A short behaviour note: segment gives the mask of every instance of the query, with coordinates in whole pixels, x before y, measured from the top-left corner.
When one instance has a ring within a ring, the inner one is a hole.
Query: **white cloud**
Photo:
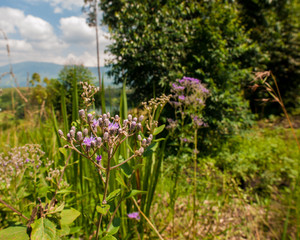
[[[61,32],[59,35],[55,35],[54,27],[48,22],[41,18],[31,15],[25,15],[23,11],[7,7],[0,7],[0,27],[6,34],[8,38],[11,54],[11,59],[13,63],[25,61],[32,61],[51,62],[60,64],[64,64],[72,62],[81,63],[87,66],[97,66],[96,53],[95,28],[89,27],[86,23],[85,18],[74,16],[60,19],[60,24],[57,30]],[[105,60],[109,56],[103,51],[110,42],[106,37],[108,34],[99,28],[100,63],[103,67]],[[0,65],[4,65],[8,63],[6,48],[6,43],[0,31]]]
[[[88,26],[85,19],[81,17],[77,17],[73,16],[71,17],[65,18],[61,18],[60,21],[60,28],[62,31],[63,35],[63,39],[66,41],[77,44],[92,44],[95,40],[95,29]]]
[[[7,7],[1,7],[0,10],[0,28],[7,34],[16,32],[16,26],[25,18],[24,13],[20,10]]]

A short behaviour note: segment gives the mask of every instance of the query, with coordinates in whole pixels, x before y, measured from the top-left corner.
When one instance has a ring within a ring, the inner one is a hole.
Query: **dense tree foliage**
[[[104,23],[110,27],[113,43],[108,49],[115,57],[112,63],[112,72],[118,84],[125,79],[127,84],[135,89],[134,97],[141,99],[148,98],[168,91],[171,82],[184,76],[199,78],[211,90],[211,96],[208,100],[204,115],[211,129],[218,129],[223,135],[249,123],[248,107],[242,93],[242,87],[250,80],[249,76],[261,55],[258,46],[252,43],[240,23],[236,4],[217,0],[211,1],[185,1],[181,0],[149,1],[136,1],[102,0],[101,7],[104,12]]]
[[[299,99],[300,85],[300,37],[299,33],[300,13],[300,5],[298,0],[272,0],[274,1],[264,0],[258,1],[254,0],[239,0],[240,12],[240,17],[247,30],[250,32],[250,36],[253,42],[259,44],[266,58],[262,59],[256,69],[265,70],[271,70],[277,79],[281,93],[286,105],[289,107],[294,107],[300,103]],[[268,107],[268,112],[278,113],[279,109],[272,105]],[[258,97],[254,95],[253,99]],[[256,103],[255,105],[256,109],[258,107]]]

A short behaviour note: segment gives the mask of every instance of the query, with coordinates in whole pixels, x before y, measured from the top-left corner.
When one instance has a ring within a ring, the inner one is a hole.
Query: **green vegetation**
[[[83,66],[65,66],[56,79],[41,79],[37,73],[33,74],[26,88],[3,89],[0,96],[0,239],[100,239],[104,240],[133,239],[300,239],[300,163],[298,89],[298,53],[290,50],[299,44],[299,38],[293,33],[298,24],[296,10],[300,7],[296,1],[191,1],[171,0],[137,1],[103,0],[99,4],[104,14],[104,22],[109,26],[114,42],[108,49],[114,54],[111,74],[122,87],[93,86],[94,80],[90,71]],[[84,1],[88,6],[88,21],[94,26],[93,11],[94,1]],[[277,80],[270,71],[253,74],[254,70],[267,67],[279,75]],[[258,99],[266,105],[262,107],[253,102]],[[265,117],[270,113],[279,114]],[[293,63],[285,68],[287,62]]]

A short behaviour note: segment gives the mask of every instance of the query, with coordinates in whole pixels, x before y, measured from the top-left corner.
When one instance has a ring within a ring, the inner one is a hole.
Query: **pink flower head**
[[[140,219],[139,212],[133,212],[126,215],[131,219],[141,220]]]

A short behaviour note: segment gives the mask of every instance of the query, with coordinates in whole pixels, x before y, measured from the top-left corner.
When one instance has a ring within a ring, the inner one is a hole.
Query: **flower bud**
[[[151,134],[150,133],[149,137],[152,141],[153,138],[153,135]]]
[[[67,135],[67,141],[71,142],[69,141],[71,141],[71,136],[69,132]]]
[[[61,131],[59,128],[58,133],[60,136],[61,138],[63,135],[62,129]]]
[[[82,141],[83,140],[83,136],[81,131],[78,131],[77,134],[77,141]]]
[[[152,140],[149,136],[147,139],[147,144],[148,146],[151,142]]]
[[[107,117],[110,118],[110,114],[111,113],[107,112]]]
[[[103,118],[104,121],[107,117],[107,114],[103,114],[102,118]]]
[[[137,129],[140,130],[142,129],[142,124],[140,123],[137,124]]]
[[[137,122],[137,118],[135,117],[134,116],[133,121]]]
[[[89,124],[90,123],[92,122],[92,118],[93,118],[92,114],[88,114],[87,116]]]
[[[130,130],[134,130],[136,126],[136,122],[134,121],[131,123]]]
[[[130,113],[128,116],[128,120],[131,121],[132,119],[132,115]]]
[[[117,115],[115,115],[115,121],[118,121],[119,120],[119,116]]]
[[[108,127],[110,122],[109,119],[105,119],[104,122],[105,122],[105,126]]]
[[[144,138],[142,141],[142,146],[146,146],[147,142],[146,138],[145,140]]]
[[[138,140],[141,141],[142,140],[141,135],[138,135]]]
[[[139,153],[141,156],[144,152],[144,148],[142,147],[140,147],[139,152]]]
[[[91,148],[94,148],[96,144],[96,141],[92,140],[91,143]]]
[[[101,146],[102,141],[101,137],[97,137],[96,142],[96,146],[99,147]]]
[[[103,140],[106,140],[104,141],[108,140],[108,136],[109,136],[108,132],[105,132],[103,135]]]
[[[75,132],[76,132],[76,127],[74,126],[72,126],[71,129],[72,130]]]
[[[75,136],[75,131],[71,129],[70,132],[69,132],[71,137],[74,138]]]
[[[83,131],[83,135],[86,136],[88,135],[88,129],[86,127]]]
[[[123,121],[123,126],[126,126],[128,122],[128,120],[126,119],[124,120]]]
[[[79,116],[82,118],[84,118],[85,114],[85,112],[82,108],[80,111],[79,109]]]
[[[139,118],[139,122],[142,122],[144,118],[144,116],[142,114]]]

